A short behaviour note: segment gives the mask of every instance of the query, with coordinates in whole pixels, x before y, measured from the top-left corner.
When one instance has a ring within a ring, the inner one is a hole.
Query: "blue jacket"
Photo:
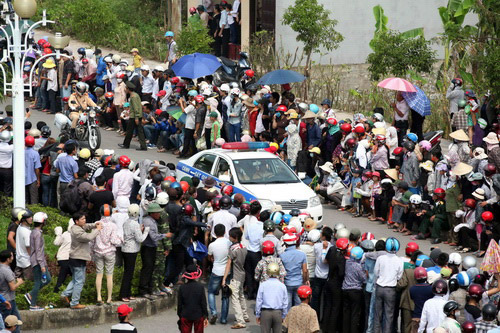
[[[167,134],[171,135],[176,133],[177,129],[175,125],[170,125],[168,121],[166,120],[162,122],[157,122],[155,125],[155,129],[167,132]]]
[[[107,67],[103,57],[102,56],[99,60],[97,68],[96,81],[97,85],[102,86],[104,85],[104,81],[102,80],[103,76],[107,74]]]
[[[321,131],[320,127],[316,124],[313,124],[312,126],[308,124],[307,127],[307,145],[309,146],[318,147],[321,140]]]

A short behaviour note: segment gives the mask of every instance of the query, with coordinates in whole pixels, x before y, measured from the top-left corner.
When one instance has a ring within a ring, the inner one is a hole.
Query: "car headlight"
[[[258,200],[262,207],[262,210],[269,210],[274,206],[274,202],[270,200],[264,199],[258,199]]]
[[[319,197],[318,196],[314,196],[309,199],[309,206],[312,207],[318,206],[321,205],[321,202]]]
[[[96,116],[96,112],[92,110],[92,111],[89,112],[89,116],[91,117],[95,117]]]

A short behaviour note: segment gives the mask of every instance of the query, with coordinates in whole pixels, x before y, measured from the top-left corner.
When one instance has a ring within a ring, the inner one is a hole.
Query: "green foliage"
[[[421,36],[414,38],[404,38],[401,33],[391,30],[380,34],[375,40],[373,44],[374,48],[374,52],[368,55],[367,61],[370,65],[368,69],[373,80],[379,80],[379,78],[390,74],[395,76],[402,77],[406,76],[409,71],[412,70],[417,73],[429,73],[432,69],[432,65],[435,61],[435,53],[430,46],[430,42]]]
[[[339,43],[343,40],[343,36],[334,29],[338,21],[330,18],[331,11],[325,9],[322,4],[318,4],[318,0],[296,0],[294,5],[289,6],[283,15],[282,24],[289,25],[297,34],[296,40],[304,43],[304,49],[307,54],[319,52],[321,47],[331,52],[338,47]]]
[[[194,21],[185,25],[179,34],[176,40],[177,46],[177,50],[180,56],[191,54],[196,52],[201,53],[211,53],[212,50],[211,45],[215,40],[208,34],[208,29],[199,21]]]
[[[487,44],[483,52],[478,55],[476,59],[478,67],[481,69],[481,73],[476,78],[481,82],[478,82],[479,87],[484,91],[490,90],[497,93],[500,92],[500,47],[497,42],[490,43],[492,44]]]

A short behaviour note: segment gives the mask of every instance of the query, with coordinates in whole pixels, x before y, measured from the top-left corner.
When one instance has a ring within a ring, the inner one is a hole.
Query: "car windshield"
[[[297,183],[301,181],[280,158],[273,158],[269,159],[254,159],[232,160],[239,183],[244,184],[270,184],[293,183]]]

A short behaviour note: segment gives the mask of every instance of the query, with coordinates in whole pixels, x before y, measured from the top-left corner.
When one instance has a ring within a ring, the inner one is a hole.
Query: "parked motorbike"
[[[60,131],[60,135],[66,135],[70,138],[79,141],[86,141],[88,144],[88,148],[94,150],[99,148],[101,143],[101,134],[99,130],[98,123],[96,120],[97,114],[101,109],[98,107],[90,107],[85,110],[80,110],[81,108],[74,109],[76,111],[80,111],[78,120],[74,130],[71,129],[71,121],[69,117],[61,113],[56,114],[54,123]]]
[[[237,82],[241,82],[245,71],[251,68],[250,64],[248,60],[248,53],[244,52],[240,52],[240,59],[236,62],[232,60],[225,57],[218,57],[219,62],[221,63],[221,67],[213,74],[213,81],[214,85],[219,86],[224,83]]]

